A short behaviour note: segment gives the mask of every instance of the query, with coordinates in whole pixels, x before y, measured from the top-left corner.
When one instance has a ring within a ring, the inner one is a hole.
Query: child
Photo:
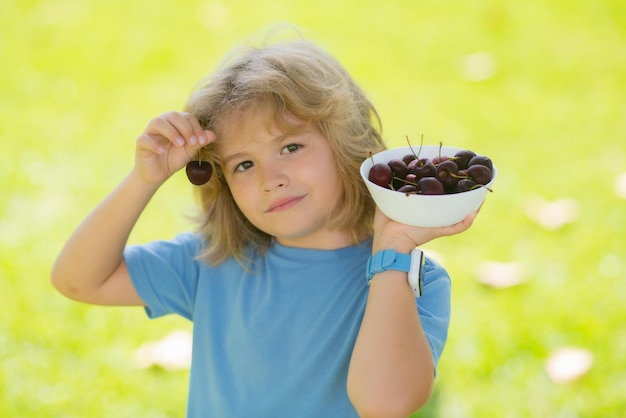
[[[428,258],[422,267],[423,295],[416,297],[408,283],[408,263],[401,267],[380,265],[380,255],[407,262],[413,249],[435,238],[462,232],[471,226],[475,213],[456,225],[439,228],[416,228],[393,222],[377,210],[358,173],[362,160],[385,147],[378,130],[378,115],[369,100],[335,59],[304,39],[246,51],[223,65],[191,95],[184,112],[168,112],[150,121],[136,142],[135,165],[126,178],[79,226],[60,253],[52,272],[52,283],[63,295],[91,304],[144,306],[150,318],[175,313],[195,322],[187,417],[306,417],[407,416],[425,404],[431,393],[437,363],[448,334],[450,281],[444,269]],[[171,240],[126,247],[128,236],[152,196],[167,179],[194,158],[214,167],[211,180],[197,188],[201,207],[198,231],[181,234]],[[377,254],[367,272],[372,284],[368,286],[365,273],[371,256]],[[415,257],[412,268],[420,270]]]

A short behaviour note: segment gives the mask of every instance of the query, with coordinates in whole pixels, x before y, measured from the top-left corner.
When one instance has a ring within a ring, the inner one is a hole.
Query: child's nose
[[[275,164],[270,163],[265,165],[261,171],[262,175],[261,183],[264,191],[269,192],[275,189],[283,187],[288,184],[288,179],[284,172],[280,169],[279,164],[273,163]]]

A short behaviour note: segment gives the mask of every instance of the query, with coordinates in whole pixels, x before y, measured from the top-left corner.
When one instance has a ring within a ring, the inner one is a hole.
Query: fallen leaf
[[[619,198],[626,199],[626,172],[616,177],[616,178],[614,182],[614,191],[615,193]]]
[[[550,379],[555,382],[560,383],[565,383],[576,380],[588,372],[592,367],[594,360],[593,353],[588,349],[577,347],[561,347],[552,352],[546,362],[545,368]]]
[[[175,370],[186,369],[190,367],[191,361],[192,335],[187,331],[180,330],[172,332],[160,340],[145,343],[136,349],[134,353],[133,358],[135,365],[140,368],[148,368],[154,366],[162,367],[167,370]]]
[[[483,81],[493,77],[496,71],[496,65],[492,54],[488,52],[477,52],[466,56],[463,62],[463,73],[466,79],[473,82]]]
[[[507,262],[483,261],[478,263],[475,270],[476,280],[486,285],[497,288],[505,288],[521,284],[527,281],[528,270],[524,264],[519,262]]]
[[[556,230],[569,223],[573,222],[579,218],[579,205],[576,200],[569,198],[564,198],[552,201],[546,201],[539,197],[535,197],[528,200],[526,207],[526,213],[528,217],[543,227],[550,230]]]

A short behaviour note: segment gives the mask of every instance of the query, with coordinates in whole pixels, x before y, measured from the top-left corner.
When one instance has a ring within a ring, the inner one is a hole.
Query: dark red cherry
[[[467,169],[469,165],[469,161],[474,157],[477,156],[475,155],[477,154],[470,150],[461,150],[456,153],[453,158],[454,162],[456,163],[460,170],[462,170]]]
[[[451,193],[459,193],[469,191],[481,186],[472,180],[467,178],[461,178]]]
[[[400,159],[392,159],[387,163],[391,169],[394,177],[396,177],[404,179],[409,172],[409,170],[406,163]]]
[[[449,160],[449,156],[439,155],[434,157],[433,157],[432,161],[435,166],[437,166],[443,162]]]
[[[436,178],[443,184],[446,189],[451,189],[455,187],[459,180],[458,173],[459,170],[457,165],[454,161],[450,160],[445,160],[436,166]]]
[[[418,180],[417,176],[413,173],[408,173],[405,178],[405,182],[408,184],[416,184]]]
[[[407,165],[400,159],[392,159],[386,164],[391,168],[392,172],[392,180],[393,188],[396,189],[402,186],[403,184],[402,180],[404,180],[409,172]]]
[[[213,171],[212,165],[210,163],[196,160],[193,160],[188,162],[186,166],[186,173],[188,178],[191,183],[198,186],[207,183],[210,179],[212,175]]]
[[[488,157],[481,155],[477,155],[471,159],[470,160],[468,164],[468,168],[469,166],[478,165],[482,165],[486,167],[491,171],[493,170],[493,165],[492,160]]]
[[[416,156],[413,154],[406,154],[402,159],[403,162],[408,165],[410,162],[416,159]]]
[[[487,167],[483,165],[479,164],[471,165],[467,170],[468,174],[472,180],[479,184],[484,185],[488,184],[491,180],[492,174],[491,170]]]
[[[368,174],[368,180],[382,187],[389,188],[393,175],[392,170],[387,163],[377,163],[372,166]]]
[[[416,176],[418,180],[424,177],[432,177],[436,176],[436,168],[432,161],[428,160],[415,160],[409,164],[409,168]]]
[[[445,191],[442,183],[434,177],[423,177],[418,182],[418,189],[421,194],[428,195],[439,195],[444,194]]]
[[[413,185],[409,184],[406,184],[397,189],[397,192],[401,192],[407,194],[416,194],[418,191],[417,187]]]

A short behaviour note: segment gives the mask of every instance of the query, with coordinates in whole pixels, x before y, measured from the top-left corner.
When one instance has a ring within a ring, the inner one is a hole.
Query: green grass
[[[435,393],[419,417],[620,417],[626,409],[626,303],[626,201],[613,194],[613,179],[626,170],[626,10],[619,0],[527,2],[409,0],[390,2],[321,0],[309,5],[288,0],[259,2],[229,1],[28,1],[6,0],[0,3],[0,304],[0,417],[181,417],[184,412],[188,372],[134,369],[131,356],[137,346],[190,324],[173,317],[149,323],[140,309],[91,307],[66,300],[52,290],[48,278],[50,267],[64,240],[86,213],[122,179],[133,163],[134,141],[149,119],[166,110],[179,109],[196,81],[212,70],[229,48],[276,22],[292,22],[338,57],[373,98],[383,118],[384,134],[390,145],[404,145],[406,134],[416,143],[423,133],[426,142],[468,147],[492,157],[501,173],[476,223],[469,232],[432,243],[453,276],[453,313],[449,342],[441,359]],[[172,235],[188,226],[183,215],[193,202],[183,175],[174,178],[156,197],[132,237],[133,243]],[[576,381],[561,385],[549,380],[543,365],[553,349],[571,345],[590,349],[596,358],[591,371]],[[580,219],[555,231],[543,229],[525,215],[524,207],[535,195],[550,200],[570,197],[579,203]],[[524,263],[529,272],[529,282],[514,288],[494,290],[475,281],[475,267],[483,260]],[[468,54],[489,52],[496,65],[493,77],[475,83],[464,77],[463,64]]]

